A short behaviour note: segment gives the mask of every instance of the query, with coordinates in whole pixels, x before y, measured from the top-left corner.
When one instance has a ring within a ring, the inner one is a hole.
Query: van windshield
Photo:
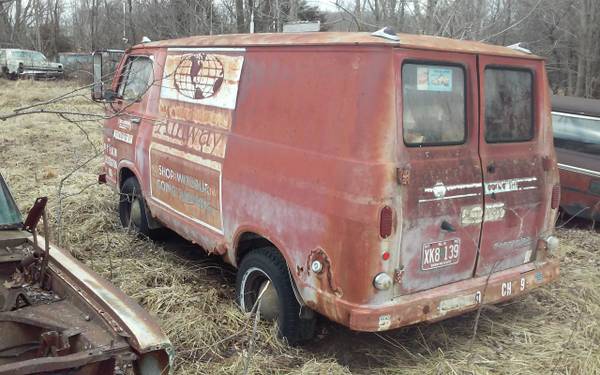
[[[19,226],[22,222],[22,218],[20,213],[13,199],[7,186],[4,181],[3,177],[0,174],[0,229],[4,229]]]
[[[596,119],[591,117],[554,112],[553,117],[554,141],[555,147],[600,156],[600,118]]]
[[[407,63],[402,66],[403,132],[404,142],[409,146],[443,145],[463,143],[466,135],[465,106],[465,85],[464,70],[459,66]]]

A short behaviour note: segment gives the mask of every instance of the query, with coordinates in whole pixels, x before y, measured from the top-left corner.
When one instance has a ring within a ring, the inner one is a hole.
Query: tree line
[[[297,21],[321,21],[321,31],[373,31],[384,26],[390,26],[399,32],[434,35],[461,39],[476,40],[502,45],[520,44],[534,53],[546,57],[551,86],[554,92],[569,95],[600,98],[600,1],[596,0],[330,0],[264,0],[0,0],[0,48],[16,47],[39,50],[53,58],[60,52],[82,51],[87,52],[102,48],[125,48],[140,41],[143,35],[155,40],[205,34],[248,33],[253,22],[255,32],[281,32],[285,23]]]

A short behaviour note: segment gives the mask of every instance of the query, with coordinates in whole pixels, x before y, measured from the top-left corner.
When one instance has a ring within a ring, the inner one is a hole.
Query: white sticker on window
[[[452,70],[448,68],[434,67],[417,67],[417,90],[422,91],[429,91],[448,92],[452,91]]]

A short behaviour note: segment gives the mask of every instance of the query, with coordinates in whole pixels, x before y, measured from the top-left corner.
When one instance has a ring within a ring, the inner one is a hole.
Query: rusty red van
[[[598,221],[600,217],[600,100],[561,96],[552,96],[552,111],[554,135],[554,142],[557,154],[561,185],[561,198],[560,205],[563,210],[570,215]]]
[[[551,255],[559,247],[553,232],[560,191],[552,136],[550,102],[543,59],[522,51],[480,43],[425,36],[397,35],[386,30],[378,33],[313,33],[200,36],[139,44],[126,51],[111,87],[102,88],[101,57],[97,57],[93,98],[108,102],[104,135],[106,181],[121,193],[119,212],[123,225],[131,225],[146,235],[163,225],[238,267],[237,300],[244,311],[260,310],[262,317],[277,320],[281,334],[293,343],[312,336],[315,312],[358,331],[381,331],[424,321],[439,320],[518,296],[559,277],[559,264]]]

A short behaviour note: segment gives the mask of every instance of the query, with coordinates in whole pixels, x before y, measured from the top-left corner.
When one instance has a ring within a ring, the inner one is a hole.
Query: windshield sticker
[[[417,67],[417,90],[422,91],[427,91],[448,92],[452,91],[452,70],[448,68],[432,67]]]

